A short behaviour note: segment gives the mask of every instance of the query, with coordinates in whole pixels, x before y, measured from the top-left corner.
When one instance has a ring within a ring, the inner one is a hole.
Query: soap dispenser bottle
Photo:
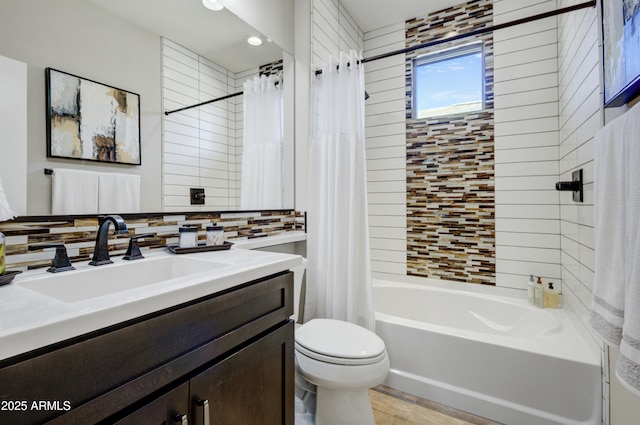
[[[543,308],[544,306],[544,290],[542,282],[540,277],[538,277],[534,288],[534,295],[535,305],[538,307]]]
[[[5,270],[5,260],[6,242],[4,234],[0,232],[0,275],[4,274]]]
[[[528,303],[533,305],[534,303],[535,305],[534,288],[535,283],[534,280],[533,275],[531,274],[528,281],[527,291]]]
[[[187,224],[179,228],[179,248],[193,248],[198,246],[198,229],[196,226],[192,226],[189,224]]]
[[[553,288],[553,283],[549,281],[548,286],[549,287],[544,289],[544,306],[547,308],[560,308],[560,295],[558,290]]]

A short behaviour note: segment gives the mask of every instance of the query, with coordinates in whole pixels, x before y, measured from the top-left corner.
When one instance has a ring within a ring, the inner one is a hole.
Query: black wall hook
[[[565,181],[557,182],[555,188],[559,191],[573,191],[573,201],[578,202],[583,202],[583,170],[579,169],[572,173],[572,181]]]

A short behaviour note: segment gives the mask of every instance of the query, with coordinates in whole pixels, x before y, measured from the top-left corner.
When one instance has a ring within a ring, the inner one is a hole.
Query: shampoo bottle
[[[560,308],[560,295],[557,289],[554,289],[552,282],[548,282],[548,288],[544,288],[544,307],[549,308]]]
[[[6,247],[5,238],[4,234],[0,232],[0,275],[4,274],[5,268],[5,253]]]
[[[533,275],[530,275],[528,282],[527,290],[528,302],[530,304],[535,304],[534,291],[534,287],[535,283],[534,280]]]
[[[543,308],[544,306],[544,291],[542,282],[540,277],[538,277],[534,288],[534,295],[535,305],[538,307]]]

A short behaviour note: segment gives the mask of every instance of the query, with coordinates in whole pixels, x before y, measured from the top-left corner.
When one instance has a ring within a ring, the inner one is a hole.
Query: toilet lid
[[[331,363],[342,364],[370,364],[381,360],[386,354],[384,342],[374,333],[364,328],[348,322],[329,319],[314,319],[296,329],[295,338],[296,348],[307,356]]]

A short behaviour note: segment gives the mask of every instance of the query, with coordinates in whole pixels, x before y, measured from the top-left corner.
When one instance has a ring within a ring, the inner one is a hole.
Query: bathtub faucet
[[[118,215],[99,216],[99,224],[92,261],[88,264],[95,266],[103,265],[113,263],[110,259],[108,248],[108,238],[109,240],[108,232],[109,226],[112,222],[114,225],[115,234],[125,234],[129,232],[123,218]]]

